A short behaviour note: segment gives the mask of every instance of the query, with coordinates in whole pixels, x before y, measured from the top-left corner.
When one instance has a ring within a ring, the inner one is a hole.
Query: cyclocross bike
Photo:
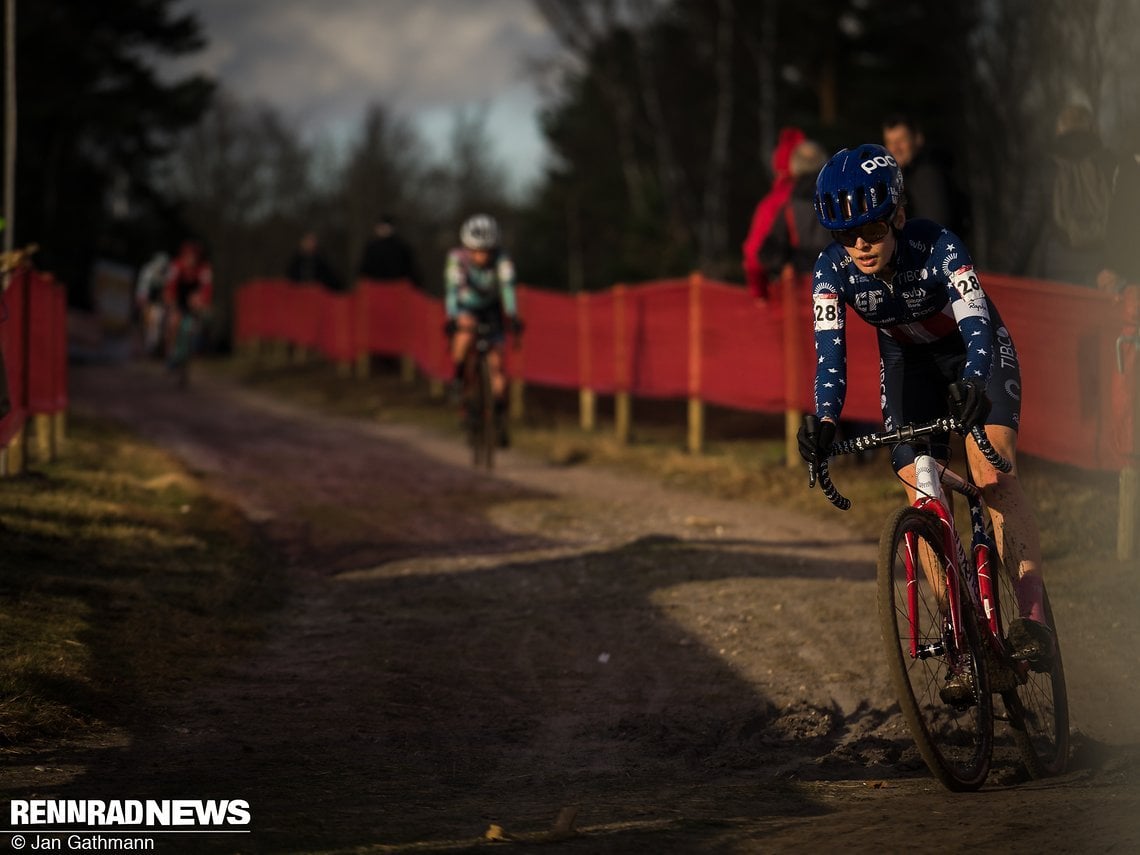
[[[891,675],[902,713],[922,758],[938,780],[953,791],[978,789],[990,770],[994,718],[1007,721],[1029,775],[1037,779],[1064,771],[1069,751],[1068,707],[1061,651],[1054,635],[1054,652],[1043,664],[1014,659],[1005,630],[1018,613],[1013,581],[998,559],[980,490],[971,479],[958,476],[920,447],[916,459],[916,501],[890,516],[880,539],[877,573],[878,611]],[[900,444],[959,429],[956,419],[947,418],[838,442],[829,453],[834,456]],[[964,551],[943,486],[966,497],[972,534],[970,556]],[[809,487],[817,480],[828,499],[843,511],[851,505],[834,487],[825,460],[817,469],[809,466]],[[977,426],[970,433],[989,462],[1003,472],[1012,468],[994,449]],[[1046,617],[1055,634],[1056,626],[1046,593]],[[1001,697],[1002,710],[995,709],[994,693]]]
[[[195,311],[187,310],[181,313],[173,338],[169,360],[169,366],[174,373],[179,388],[186,388],[189,384],[190,363],[195,353],[201,324]]]
[[[499,439],[499,425],[493,386],[493,379],[488,357],[493,345],[490,339],[492,328],[489,324],[479,323],[475,329],[475,338],[467,354],[464,369],[463,402],[464,425],[472,452],[474,465],[489,469],[493,468],[495,450]]]

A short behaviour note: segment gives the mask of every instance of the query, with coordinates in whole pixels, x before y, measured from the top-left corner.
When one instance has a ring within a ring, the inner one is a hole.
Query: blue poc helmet
[[[903,200],[903,174],[892,155],[881,145],[865,144],[852,149],[844,149],[835,154],[821,169],[816,182],[815,209],[821,225],[830,230],[846,230],[889,217]]]

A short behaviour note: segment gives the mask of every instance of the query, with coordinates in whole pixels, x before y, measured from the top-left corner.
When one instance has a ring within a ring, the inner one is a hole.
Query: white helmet
[[[476,214],[465,221],[460,230],[460,239],[464,247],[470,250],[493,250],[499,246],[500,236],[498,224],[494,218],[485,214]]]

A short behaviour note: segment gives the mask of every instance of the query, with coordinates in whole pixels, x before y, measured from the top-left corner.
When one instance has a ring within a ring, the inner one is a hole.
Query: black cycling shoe
[[[1007,639],[1013,660],[1022,660],[1028,662],[1032,671],[1047,672],[1052,668],[1053,655],[1055,650],[1055,639],[1053,631],[1045,624],[1025,618],[1018,618],[1010,622],[1007,634]]]

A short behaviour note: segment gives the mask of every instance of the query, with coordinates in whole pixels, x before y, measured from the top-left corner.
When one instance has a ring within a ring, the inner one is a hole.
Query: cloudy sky
[[[553,34],[528,0],[182,0],[179,9],[194,12],[202,23],[210,45],[189,64],[213,76],[238,97],[275,105],[307,134],[323,134],[341,140],[353,131],[367,104],[379,100],[412,119],[434,145],[443,149],[457,110],[488,108],[488,130],[517,190],[533,179],[541,167],[543,147],[535,116],[539,101],[529,61],[555,54]]]

